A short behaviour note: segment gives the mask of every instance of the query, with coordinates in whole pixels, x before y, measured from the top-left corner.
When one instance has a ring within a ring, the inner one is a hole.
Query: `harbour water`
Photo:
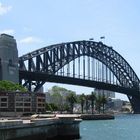
[[[128,114],[126,115],[119,115],[115,116],[115,120],[108,120],[88,121],[84,121],[80,124],[80,128],[81,138],[80,140],[140,140],[140,115]]]

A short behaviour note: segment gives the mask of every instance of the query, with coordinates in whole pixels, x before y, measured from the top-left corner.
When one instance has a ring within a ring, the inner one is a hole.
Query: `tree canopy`
[[[28,90],[26,89],[22,86],[18,84],[14,83],[10,81],[2,80],[4,81],[0,81],[0,91],[20,91],[24,92]]]
[[[50,98],[50,100],[48,100],[48,103],[51,103],[55,105],[56,106],[57,106],[58,111],[62,112],[63,111],[70,111],[70,105],[68,101],[68,98],[71,94],[76,96],[76,93],[74,91],[68,90],[62,87],[57,86],[53,86],[52,89],[49,90]]]
[[[76,94],[72,93],[67,96],[67,100],[70,106],[71,112],[73,115],[73,111],[74,105],[77,101],[77,97]]]

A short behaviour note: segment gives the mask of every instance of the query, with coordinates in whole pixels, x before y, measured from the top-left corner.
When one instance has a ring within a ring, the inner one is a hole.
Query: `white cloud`
[[[23,39],[20,40],[19,43],[26,44],[40,43],[42,42],[42,40],[36,37],[30,36],[28,37],[27,37]]]
[[[12,35],[16,32],[12,29],[4,29],[6,30],[2,30],[1,29],[0,34],[4,33],[7,34]]]
[[[5,14],[11,10],[12,8],[12,6],[6,6],[1,3],[0,4],[0,16]]]

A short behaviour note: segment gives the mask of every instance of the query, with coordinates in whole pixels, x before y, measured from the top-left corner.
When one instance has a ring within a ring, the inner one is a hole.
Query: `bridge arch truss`
[[[86,77],[90,80],[98,81],[113,84],[118,84],[123,87],[130,88],[139,88],[139,80],[137,76],[134,71],[124,58],[111,47],[106,46],[106,45],[101,42],[85,41],[78,41],[74,42],[64,43],[48,46],[19,57],[19,67],[21,71],[34,72],[38,72],[45,73],[51,75],[57,75],[71,77],[76,78],[77,74],[79,79],[81,74],[80,70],[82,72],[82,79],[86,79]],[[30,80],[26,79],[24,85],[24,86],[28,86],[31,91],[31,85],[36,85],[36,90],[43,85],[45,81],[39,81],[39,80],[35,83]],[[71,67],[70,63],[73,63],[71,73],[70,72]],[[77,58],[78,64],[79,65],[74,64]],[[88,72],[87,76],[86,75],[85,70],[89,71]],[[78,69],[78,73],[76,74],[76,69]],[[81,69],[80,65],[81,65],[82,62],[82,70]],[[63,69],[65,68],[67,64],[67,69]],[[67,72],[67,75],[63,74]],[[86,58],[87,60],[87,66],[86,63]],[[83,60],[79,59],[82,58]],[[116,80],[116,82],[113,81]],[[92,75],[91,73],[92,70]],[[96,70],[96,75],[95,73]]]
[[[140,92],[139,88],[140,86],[140,82],[138,77],[132,68],[124,58],[117,52],[111,47],[107,46],[101,42],[87,41],[79,41],[57,44],[48,46],[19,57],[19,74],[20,84],[26,87],[31,91],[34,86],[34,91],[38,91],[42,87],[44,83],[48,81],[50,82],[54,82],[72,84],[85,86],[92,87],[119,92],[123,93],[127,95],[132,105],[133,109],[135,113],[140,113]]]

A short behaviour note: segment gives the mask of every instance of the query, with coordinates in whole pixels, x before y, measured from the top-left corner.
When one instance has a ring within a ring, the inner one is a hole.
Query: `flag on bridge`
[[[105,36],[101,36],[100,39],[105,39]]]

